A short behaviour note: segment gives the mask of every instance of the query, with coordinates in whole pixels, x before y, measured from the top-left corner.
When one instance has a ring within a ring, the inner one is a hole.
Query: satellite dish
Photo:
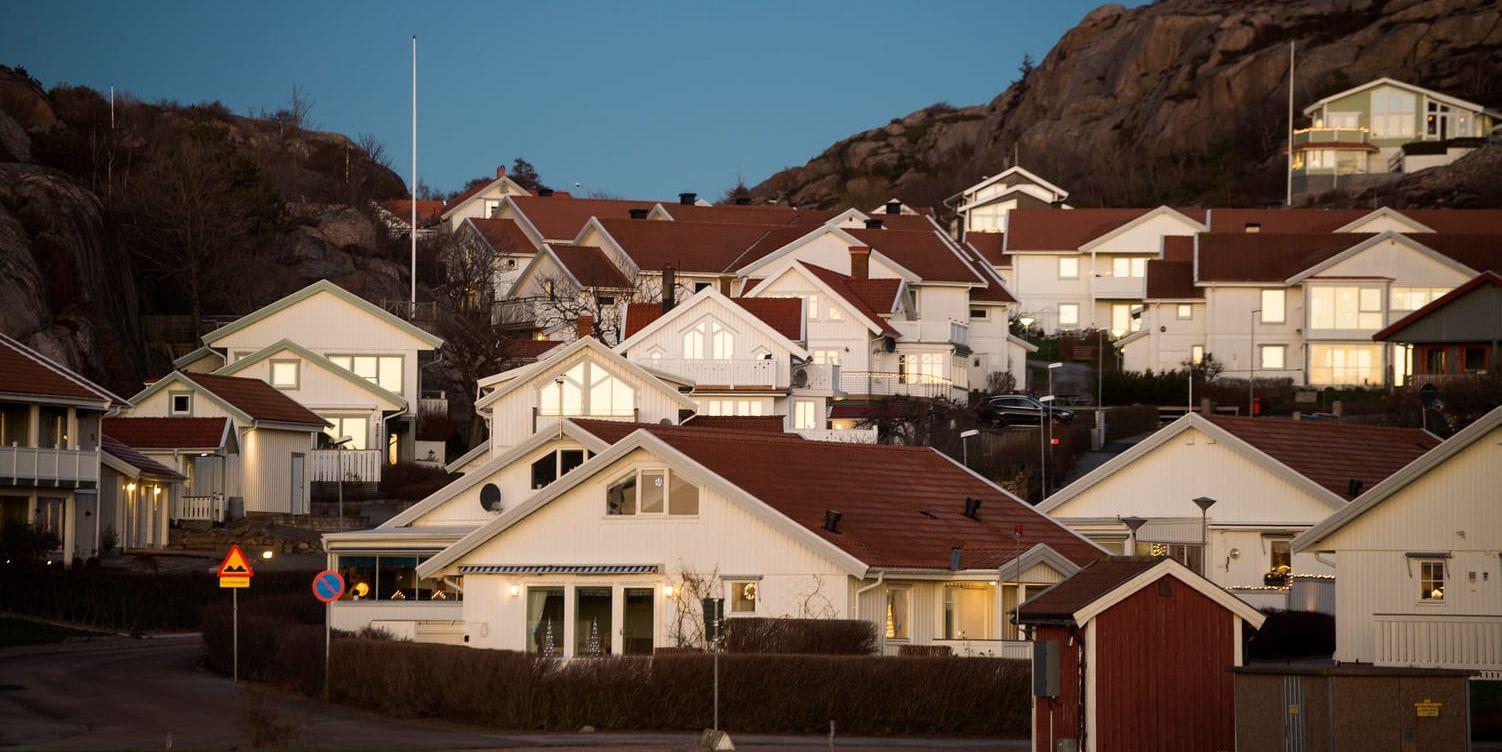
[[[493,483],[486,483],[482,488],[480,495],[480,502],[485,511],[498,512],[502,510],[502,494],[499,488]]]

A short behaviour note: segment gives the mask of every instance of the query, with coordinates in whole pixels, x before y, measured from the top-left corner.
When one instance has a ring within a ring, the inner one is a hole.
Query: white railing
[[[1145,295],[1145,277],[1125,277],[1103,276],[1094,279],[1094,295],[1099,298],[1124,299],[1142,299]]]
[[[795,367],[793,387],[801,391],[831,395],[838,390],[840,366],[836,364],[827,364],[810,363]],[[801,383],[796,373],[801,371],[803,375]]]
[[[1362,144],[1370,142],[1368,129],[1356,127],[1341,127],[1331,126],[1305,129],[1294,133],[1293,142],[1295,147],[1307,144],[1340,143],[1355,143]]]
[[[960,345],[968,345],[968,323],[949,320],[940,321],[926,320],[890,320],[889,322],[899,333],[904,343],[949,343]]]
[[[181,520],[224,522],[224,497],[218,493],[209,495],[189,495],[179,497],[175,518]]]
[[[315,482],[333,482],[341,480],[348,482],[379,482],[383,463],[383,453],[377,449],[354,450],[325,450],[312,450],[309,456],[309,480]]]
[[[877,428],[853,428],[851,429],[800,429],[795,432],[807,440],[849,443],[872,444],[877,443],[878,433]]]
[[[419,417],[434,416],[446,416],[448,412],[448,402],[445,391],[425,392],[420,395],[418,401]]]
[[[1460,669],[1493,672],[1502,671],[1502,615],[1378,614],[1373,617],[1375,664],[1381,666],[1413,666]]]
[[[672,375],[690,379],[698,386],[786,388],[787,383],[777,367],[777,362],[769,359],[732,359],[726,360],[704,359],[678,359],[648,358],[637,362],[644,366]]]
[[[953,655],[963,657],[992,657],[1023,660],[1032,660],[1032,641],[992,639],[956,639],[952,640],[936,639],[933,644],[952,647]]]
[[[7,446],[0,448],[0,477],[9,478],[12,482],[49,483],[56,485],[99,481],[99,456],[97,450],[63,449],[33,447]]]
[[[840,390],[852,395],[883,396],[908,396],[930,398],[953,398],[955,389],[951,381],[947,378],[917,374],[905,374],[889,372],[852,371],[840,373]]]

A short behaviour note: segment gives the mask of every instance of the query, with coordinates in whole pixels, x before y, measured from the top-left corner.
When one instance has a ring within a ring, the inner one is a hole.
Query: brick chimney
[[[865,280],[869,278],[869,265],[871,248],[864,246],[850,246],[849,250],[851,258],[851,268],[850,275],[852,279]]]
[[[496,169],[496,179],[502,178],[506,176],[506,168],[503,166],[498,166]]]
[[[720,293],[728,297],[734,296],[732,290],[735,277],[731,275],[723,275],[719,277],[719,289]]]
[[[676,306],[676,275],[675,268],[669,263],[662,269],[662,289],[661,310],[664,315],[669,312]]]
[[[594,317],[590,314],[581,314],[576,321],[576,332],[577,338],[581,339],[593,336]]]

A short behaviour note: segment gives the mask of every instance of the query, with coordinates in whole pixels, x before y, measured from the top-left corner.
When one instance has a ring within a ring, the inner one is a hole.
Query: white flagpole
[[[1285,206],[1291,206],[1292,198],[1292,170],[1294,145],[1293,141],[1294,131],[1294,72],[1295,42],[1290,40],[1289,61],[1289,78],[1288,83],[1289,89],[1288,112],[1288,151],[1286,177],[1286,189]]]
[[[411,211],[409,231],[411,262],[409,313],[409,319],[415,318],[417,245],[417,190],[418,185],[417,170],[417,48],[416,35],[412,34],[412,102],[411,119],[412,130],[411,159]]]

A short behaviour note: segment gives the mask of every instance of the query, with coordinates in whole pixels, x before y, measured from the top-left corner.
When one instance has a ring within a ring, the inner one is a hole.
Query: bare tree
[[[624,311],[627,304],[638,302],[653,302],[661,299],[660,292],[648,284],[646,276],[636,275],[629,287],[609,287],[581,286],[569,278],[559,274],[547,274],[537,279],[541,294],[531,299],[533,316],[537,328],[543,332],[561,331],[575,326],[584,315],[592,318],[591,334],[602,342],[611,345],[618,344],[623,338]]]

